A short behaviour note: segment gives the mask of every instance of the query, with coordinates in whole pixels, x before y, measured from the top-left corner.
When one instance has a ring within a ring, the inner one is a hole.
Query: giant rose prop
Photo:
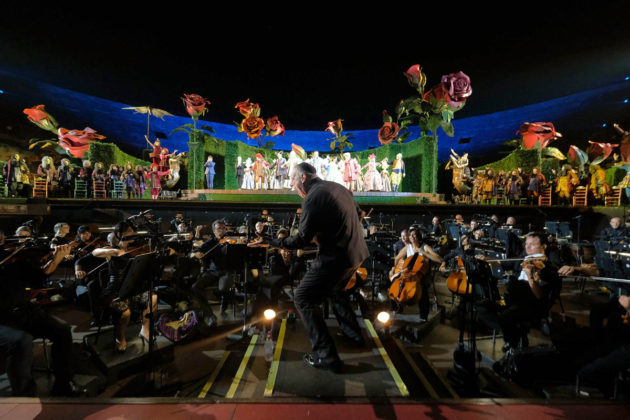
[[[516,133],[522,136],[522,147],[525,149],[533,149],[538,144],[540,144],[540,149],[545,148],[548,144],[550,142],[558,137],[562,137],[562,134],[556,131],[553,124],[549,122],[538,122],[534,123],[524,122]]]
[[[610,156],[612,152],[615,147],[619,146],[619,144],[615,144],[589,141],[588,157],[590,158],[592,164],[599,164]]]
[[[343,131],[343,127],[342,123],[343,119],[337,119],[337,120],[329,122],[327,128],[323,131],[328,131],[337,136]]]
[[[267,130],[269,135],[273,137],[274,136],[280,135],[284,136],[285,130],[285,128],[281,122],[279,121],[278,116],[274,116],[274,117],[268,119],[267,122]]]
[[[57,132],[57,124],[53,117],[45,111],[45,105],[38,105],[31,108],[24,109],[23,112],[28,116],[28,120],[44,130],[50,131],[54,133]]]
[[[447,91],[451,101],[455,103],[463,103],[468,97],[472,95],[472,88],[470,84],[470,78],[466,74],[461,71],[453,74],[443,75],[441,79],[441,83]]]
[[[105,139],[105,136],[97,134],[96,131],[88,127],[83,130],[68,130],[62,127],[58,128],[58,138],[61,147],[74,157],[83,158],[83,153],[89,149],[89,143],[92,141]]]
[[[212,103],[210,101],[197,94],[184,94],[183,101],[187,111],[192,118],[196,119],[205,114],[206,110],[206,105],[210,105]]]
[[[409,84],[413,87],[419,90],[423,90],[426,83],[426,77],[422,71],[420,64],[415,64],[410,67],[407,71],[403,73],[407,79]]]
[[[242,121],[240,127],[242,131],[244,131],[249,138],[256,138],[260,136],[262,130],[265,126],[264,120],[252,114],[251,114]]]
[[[378,135],[379,142],[383,145],[390,143],[397,138],[400,128],[398,124],[391,122],[385,122],[379,130]]]
[[[235,106],[244,117],[246,117],[253,113],[257,115],[255,116],[260,116],[260,106],[257,104],[249,102],[249,97],[246,101],[238,102]]]

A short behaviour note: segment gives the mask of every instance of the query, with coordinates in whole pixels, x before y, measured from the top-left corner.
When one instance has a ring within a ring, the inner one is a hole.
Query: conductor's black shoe
[[[332,362],[326,362],[319,358],[315,357],[310,353],[305,353],[303,357],[304,362],[308,365],[312,367],[324,369],[329,370],[335,373],[341,373],[343,368],[343,363],[340,359]]]

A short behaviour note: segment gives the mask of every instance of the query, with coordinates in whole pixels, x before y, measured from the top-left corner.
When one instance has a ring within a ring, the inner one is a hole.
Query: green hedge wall
[[[537,166],[541,167],[541,160],[540,151],[532,149],[530,150],[516,149],[506,157],[498,161],[488,164],[480,166],[476,169],[482,170],[487,167],[494,170],[495,173],[501,170],[503,170],[507,172],[519,167],[525,171],[530,172],[532,168]]]
[[[106,171],[111,163],[115,164],[119,166],[124,166],[128,161],[135,167],[137,165],[150,166],[151,162],[137,158],[126,153],[119,149],[116,144],[112,143],[97,142],[95,141],[90,143],[90,147],[85,153],[83,159],[86,160],[90,160],[93,164],[97,162],[102,162]]]

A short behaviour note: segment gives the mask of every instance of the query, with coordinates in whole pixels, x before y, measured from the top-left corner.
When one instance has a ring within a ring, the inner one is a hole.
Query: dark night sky
[[[604,85],[630,75],[630,6],[625,2],[597,2],[595,6],[575,7],[519,2],[512,4],[522,9],[495,15],[498,11],[474,1],[465,7],[441,5],[414,10],[402,6],[359,11],[370,17],[359,17],[357,10],[301,9],[289,18],[289,11],[271,7],[252,9],[240,4],[230,11],[199,9],[188,1],[185,7],[155,7],[142,13],[111,5],[77,9],[55,5],[55,10],[36,7],[30,2],[0,5],[0,63],[51,84],[133,105],[151,105],[183,116],[184,110],[179,99],[182,93],[198,93],[213,101],[207,119],[228,124],[238,118],[233,104],[248,97],[261,104],[263,117],[278,115],[288,129],[323,129],[330,120],[341,117],[350,129],[378,128],[382,109],[393,109],[398,100],[413,93],[401,73],[411,65],[420,62],[429,78],[429,85],[439,82],[440,75],[462,70],[471,77],[474,92],[467,105],[455,118],[482,114],[532,103]],[[487,13],[480,18],[468,13]]]

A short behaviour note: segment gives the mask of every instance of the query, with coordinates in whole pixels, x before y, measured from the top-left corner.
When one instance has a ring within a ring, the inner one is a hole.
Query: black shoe
[[[312,367],[324,369],[329,370],[335,373],[341,373],[343,368],[343,363],[340,359],[332,362],[326,362],[319,358],[314,357],[311,353],[305,353],[303,357],[304,362],[308,365]]]
[[[362,336],[361,336],[357,338],[352,338],[347,335],[341,330],[337,330],[336,335],[337,337],[341,338],[344,342],[353,346],[360,347],[365,347],[365,341]]]

